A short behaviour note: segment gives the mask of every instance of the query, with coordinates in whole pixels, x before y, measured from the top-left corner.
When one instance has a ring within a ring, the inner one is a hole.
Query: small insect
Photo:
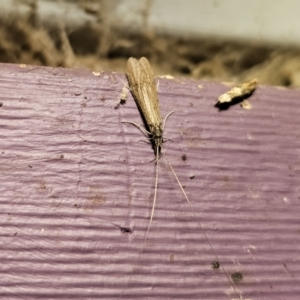
[[[252,80],[245,82],[239,85],[234,87],[229,91],[225,93],[218,97],[218,101],[216,102],[219,104],[228,103],[232,101],[233,99],[241,97],[245,97],[250,95],[255,91],[258,82],[257,79],[252,79]]]
[[[126,73],[129,85],[129,88],[142,115],[148,127],[149,131],[143,128],[139,125],[133,122],[124,121],[126,123],[130,123],[139,128],[144,134],[149,136],[151,141],[152,141],[155,153],[156,167],[155,189],[150,219],[144,241],[144,243],[139,252],[139,259],[147,240],[153,219],[157,195],[158,179],[158,163],[163,141],[164,143],[163,134],[164,126],[167,119],[173,112],[168,113],[163,122],[161,117],[158,98],[154,76],[150,65],[148,61],[144,56],[139,60],[133,58],[129,58],[127,64]],[[205,232],[197,218],[192,205],[174,169],[165,156],[168,164],[183,194],[189,205],[195,219],[198,225],[211,249],[216,261],[220,261]],[[240,300],[241,298],[230,279],[221,263],[221,268],[231,286]],[[186,155],[183,155],[181,159],[186,160]],[[119,297],[123,296],[124,290],[123,290]],[[130,281],[132,274],[129,278],[128,282]]]
[[[119,97],[119,101],[116,102],[115,109],[117,109],[121,103],[121,105],[122,105],[126,103],[127,97],[129,90],[126,83],[123,87],[121,93]]]

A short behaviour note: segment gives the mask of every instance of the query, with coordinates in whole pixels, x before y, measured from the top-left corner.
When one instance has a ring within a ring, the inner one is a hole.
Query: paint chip
[[[247,100],[245,100],[241,102],[240,105],[241,107],[247,110],[250,110],[252,107],[251,103]]]
[[[166,74],[167,75],[162,75],[158,77],[160,78],[167,79],[171,80],[174,79],[174,76]]]

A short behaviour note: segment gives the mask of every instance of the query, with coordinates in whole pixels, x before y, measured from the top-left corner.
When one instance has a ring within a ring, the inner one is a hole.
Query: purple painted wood
[[[149,144],[137,141],[144,138],[140,131],[132,125],[120,123],[127,120],[141,123],[141,117],[131,96],[124,105],[114,109],[125,80],[124,75],[106,73],[96,76],[91,72],[74,70],[1,64],[0,87],[1,162],[0,169],[1,190],[0,197],[1,224],[0,229],[0,299],[119,299],[149,299],[238,299],[221,269],[212,269],[210,265],[215,259],[164,158],[160,160],[158,197],[154,220],[147,243],[139,259],[139,254],[150,216],[155,174],[154,153]],[[234,285],[242,299],[298,299],[300,291],[300,226],[299,222],[300,127],[300,90],[282,90],[275,87],[259,87],[250,99],[252,110],[244,110],[238,104],[223,112],[214,107],[217,97],[229,88],[220,83],[159,79],[159,95],[163,117],[171,110],[176,111],[167,121],[164,135],[172,140],[165,143],[163,149],[178,175],[193,205],[196,214],[229,277],[239,271],[244,279]]]

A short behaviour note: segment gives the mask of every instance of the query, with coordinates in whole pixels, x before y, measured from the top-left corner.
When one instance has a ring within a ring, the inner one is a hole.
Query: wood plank
[[[150,299],[237,299],[236,295],[222,271],[211,269],[211,263],[215,259],[163,156],[160,161],[160,173],[157,205],[148,242],[138,261],[139,252],[149,221],[155,174],[154,153],[150,144],[139,142],[144,137],[138,129],[121,121],[143,122],[130,94],[126,104],[114,109],[125,80],[125,75],[110,73],[94,74],[89,71],[42,67],[0,64],[0,92],[1,152],[0,177],[1,186],[0,201],[1,220],[0,233],[0,268],[2,275],[0,290],[1,299],[119,299]],[[216,99],[230,88],[219,82],[192,81],[178,78],[174,80],[159,79],[159,93],[162,116],[175,109],[175,113],[167,120],[164,135],[172,140],[165,143],[163,149],[178,175],[192,203],[196,214],[229,277],[237,272],[243,274],[243,281],[234,284],[242,299],[297,299],[299,294],[300,260],[299,209],[300,140],[299,136],[300,120],[299,91],[262,86],[249,98],[253,109],[246,110],[237,105],[221,112],[214,106]]]

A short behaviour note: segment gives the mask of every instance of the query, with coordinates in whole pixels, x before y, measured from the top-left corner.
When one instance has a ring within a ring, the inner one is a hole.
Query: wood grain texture
[[[221,270],[213,270],[209,265],[214,258],[166,163],[161,158],[157,205],[147,245],[138,264],[137,259],[149,221],[155,170],[151,145],[137,142],[143,137],[139,130],[121,122],[125,120],[141,123],[141,116],[130,94],[125,105],[114,108],[126,79],[122,74],[104,73],[98,76],[86,71],[0,64],[0,124],[1,128],[0,201],[1,220],[0,233],[0,273],[0,299],[116,299],[126,286],[122,299],[236,299],[236,297]],[[221,83],[159,79],[159,95],[162,117],[172,110],[176,110],[165,125],[164,136],[173,140],[165,143],[163,149],[185,187],[196,213],[223,265],[229,275],[240,271],[244,279],[235,285],[245,299],[298,299],[300,291],[300,237],[299,233],[300,191],[299,183],[300,165],[300,90],[284,90],[273,87],[259,87],[249,100],[253,109],[244,111],[238,104],[222,112],[214,107],[216,98],[230,89]],[[134,274],[128,284],[128,278],[135,267]]]

